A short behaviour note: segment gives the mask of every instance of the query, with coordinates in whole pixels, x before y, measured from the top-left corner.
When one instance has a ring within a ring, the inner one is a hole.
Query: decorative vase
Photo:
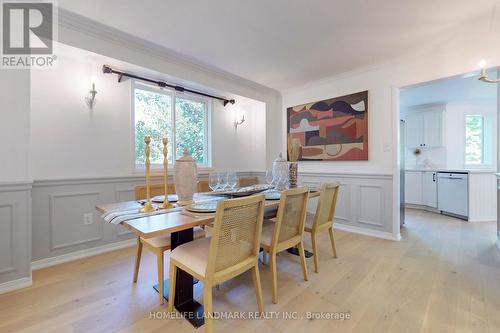
[[[298,167],[298,162],[289,162],[289,180],[290,188],[296,188],[297,186]]]
[[[197,185],[197,167],[196,162],[189,154],[187,148],[185,148],[183,153],[183,157],[176,160],[174,168],[174,181],[175,185],[176,193],[178,197],[178,204],[182,206],[187,205],[193,203],[193,195],[196,191]]]

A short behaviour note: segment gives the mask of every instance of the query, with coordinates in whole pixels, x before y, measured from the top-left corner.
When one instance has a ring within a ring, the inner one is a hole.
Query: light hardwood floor
[[[409,210],[402,242],[389,241],[337,231],[338,259],[332,259],[330,242],[327,234],[319,236],[320,274],[313,273],[313,258],[306,260],[311,272],[309,282],[303,280],[298,258],[284,252],[278,261],[278,271],[280,299],[278,304],[271,303],[271,278],[269,266],[261,266],[261,279],[263,288],[265,310],[269,312],[297,311],[300,316],[303,312],[351,312],[351,320],[220,320],[215,323],[216,332],[446,332],[500,332],[500,256],[495,244],[497,231],[493,223],[468,223],[431,213]],[[159,306],[157,295],[151,287],[156,278],[156,263],[153,255],[144,253],[138,284],[132,285],[134,249],[129,248],[33,272],[33,287],[0,296],[0,332],[203,332],[203,328],[195,331],[186,320],[150,319],[150,312],[166,311],[166,305]],[[214,290],[214,311],[258,311],[250,273],[221,285],[220,290]],[[202,288],[198,288],[198,297],[201,301]],[[306,248],[310,248],[310,240],[306,238]],[[168,272],[168,254],[165,267]]]

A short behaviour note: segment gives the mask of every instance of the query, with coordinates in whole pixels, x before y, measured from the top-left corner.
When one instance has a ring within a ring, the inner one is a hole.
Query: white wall
[[[120,69],[142,70],[137,67],[69,46],[59,45],[58,69],[41,71],[31,71],[31,98],[32,106],[31,129],[32,175],[35,180],[48,179],[84,178],[131,175],[134,171],[133,158],[133,127],[131,123],[131,79],[118,84],[116,75],[104,75],[100,70],[103,64],[117,63]],[[265,126],[265,104],[251,99],[236,96],[236,105],[224,108],[217,100],[212,102],[212,164],[215,169],[241,171],[264,170],[266,161],[265,148],[266,133]],[[89,89],[92,75],[96,78],[97,102],[94,110],[89,110],[84,102],[84,97]],[[246,122],[235,130],[233,123],[235,108],[245,112]]]
[[[150,42],[145,41],[108,27],[101,23],[92,21],[64,10],[59,10],[59,39],[62,43],[110,57],[116,60],[143,67],[159,73],[164,73],[176,78],[180,78],[192,85],[196,84],[211,88],[214,93],[224,92],[264,102],[266,107],[265,114],[265,127],[266,163],[269,167],[280,149],[281,112],[282,104],[281,94],[277,91],[234,75],[190,60]]]
[[[29,169],[29,139],[30,135],[29,131],[30,113],[30,74],[29,70],[1,70],[0,79],[0,168],[0,182],[26,180],[30,180]]]

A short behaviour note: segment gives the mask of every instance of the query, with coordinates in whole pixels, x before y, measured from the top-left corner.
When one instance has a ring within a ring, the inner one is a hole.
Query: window
[[[481,115],[465,115],[465,164],[474,165],[484,164],[484,144],[485,146],[484,137],[484,117]]]
[[[197,162],[199,166],[209,166],[209,148],[208,144],[209,128],[209,121],[208,100],[167,90],[162,90],[152,87],[135,83],[133,95],[135,136],[135,162],[136,168],[144,167],[145,153],[144,136],[148,135],[152,138],[150,146],[151,150],[150,158],[152,167],[160,167],[163,162],[163,150],[162,139],[165,135],[169,138],[168,156],[169,164],[173,164],[173,160],[182,156],[184,148],[187,148],[191,155]]]

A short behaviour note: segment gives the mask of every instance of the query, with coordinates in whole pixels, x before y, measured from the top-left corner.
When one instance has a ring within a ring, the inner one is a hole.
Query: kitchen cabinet
[[[427,171],[422,173],[422,204],[429,207],[437,208],[437,173],[433,171]]]
[[[418,171],[412,172],[414,171],[405,171],[405,202],[411,204],[422,205],[422,172]]]
[[[444,143],[443,136],[444,136],[443,125],[443,117],[444,111],[439,109],[439,110],[434,109],[433,111],[421,111],[412,113],[407,116],[406,123],[406,140],[408,148],[433,148],[442,147]]]

